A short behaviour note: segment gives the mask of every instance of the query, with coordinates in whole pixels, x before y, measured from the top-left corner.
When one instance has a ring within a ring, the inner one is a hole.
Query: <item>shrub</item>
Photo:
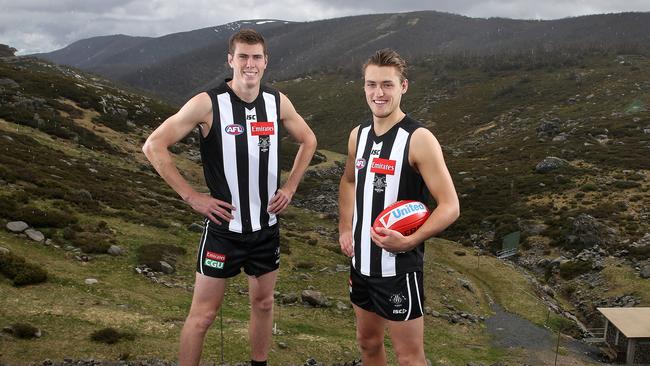
[[[643,196],[641,195],[634,195],[629,198],[630,202],[637,202],[643,200]]]
[[[94,228],[86,229],[87,230],[92,230],[92,232],[86,231],[76,231],[69,240],[73,245],[79,248],[86,253],[106,253],[112,242],[116,242],[111,234],[106,234],[99,232]],[[70,232],[66,234],[70,237],[70,236]]]
[[[641,260],[650,259],[650,246],[644,246],[642,247],[631,247],[630,246],[629,251],[632,256],[638,260]]]
[[[564,263],[560,265],[560,276],[564,279],[571,279],[590,271],[592,267],[592,262],[576,261],[570,261]]]
[[[24,258],[18,256],[12,253],[0,253],[0,272],[6,277],[13,281],[13,286],[21,286],[45,282],[47,279],[47,272],[39,266],[26,262]]]
[[[580,190],[583,192],[590,192],[598,190],[598,186],[594,183],[590,183],[592,182],[588,183],[587,183],[582,186],[581,186]]]
[[[15,337],[23,339],[27,339],[36,338],[39,331],[38,328],[26,323],[16,323],[11,326],[12,332]]]
[[[77,230],[76,231],[73,227],[67,226],[62,231],[62,237],[67,240],[72,240],[76,238]]]
[[[2,195],[4,196],[0,196],[0,216],[2,217],[11,218],[11,217],[13,213],[17,208],[17,204],[16,203],[12,198],[12,196],[6,196]]]
[[[621,189],[626,189],[635,188],[640,186],[640,183],[635,181],[620,180],[616,180],[611,184],[615,187]]]
[[[17,211],[16,212],[16,219],[27,222],[29,224],[34,227],[51,227],[62,228],[77,222],[77,218],[72,215],[57,209],[48,209],[47,212],[32,206],[24,206]]]
[[[108,249],[110,248],[110,244],[105,242],[87,242],[83,244],[78,247],[85,253],[89,254],[93,253],[100,254],[107,253]]]
[[[280,241],[280,247],[281,253],[288,255],[291,255],[291,246],[289,242],[286,238],[281,238]]]
[[[590,214],[596,218],[610,218],[618,215],[626,210],[625,203],[621,201],[617,201],[613,202],[605,201],[586,211]]]
[[[92,341],[102,343],[110,344],[114,344],[118,342],[123,339],[128,340],[132,340],[136,337],[134,334],[126,332],[122,332],[110,327],[94,331],[90,337]]]
[[[92,196],[90,192],[84,189],[74,190],[65,194],[63,198],[66,201],[72,203],[81,208],[90,209],[97,209],[99,206],[99,202],[95,201]]]
[[[314,267],[314,263],[307,261],[298,261],[295,265],[296,268],[301,269],[311,269]]]
[[[138,263],[143,264],[157,271],[162,271],[159,261],[165,261],[174,267],[177,257],[185,254],[186,252],[185,248],[167,244],[150,244],[148,245],[139,246],[137,253]]]
[[[0,179],[2,179],[10,183],[14,183],[17,179],[16,175],[9,169],[4,166],[0,166]]]

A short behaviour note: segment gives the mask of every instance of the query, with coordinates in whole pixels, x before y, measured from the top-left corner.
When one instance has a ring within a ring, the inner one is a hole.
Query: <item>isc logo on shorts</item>
[[[407,312],[407,310],[405,309],[395,309],[391,312],[393,312],[393,314],[403,314]]]

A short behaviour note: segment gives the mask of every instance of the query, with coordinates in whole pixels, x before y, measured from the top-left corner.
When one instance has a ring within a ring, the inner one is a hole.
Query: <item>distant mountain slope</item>
[[[365,15],[310,22],[295,22],[240,21],[217,27],[176,34],[137,42],[130,47],[120,47],[119,52],[109,45],[105,58],[101,42],[94,45],[90,63],[88,53],[80,52],[76,58],[73,49],[66,51],[63,59],[63,50],[38,55],[43,58],[89,70],[149,91],[179,103],[198,91],[212,86],[229,73],[225,63],[226,42],[233,30],[243,27],[253,27],[262,31],[268,41],[270,53],[270,63],[267,76],[269,80],[281,80],[316,71],[341,71],[355,72],[368,55],[379,48],[393,47],[412,60],[432,54],[480,55],[506,53],[537,53],[545,51],[572,49],[648,49],[647,39],[650,35],[650,13],[630,13],[595,15],[546,21],[503,19],[499,18],[481,19],[431,11],[408,13]]]
[[[241,21],[218,26],[171,34],[155,38],[149,37],[133,37],[122,35],[95,37],[78,41],[62,49],[48,53],[34,55],[56,63],[68,65],[95,72],[116,79],[121,79],[128,75],[148,66],[163,63],[180,55],[187,55],[198,49],[215,47],[220,48],[226,44],[233,30],[243,26],[251,25],[264,31],[290,23],[285,21],[265,20],[255,21]]]
[[[149,37],[134,37],[126,35],[112,35],[108,36],[102,36],[85,39],[72,43],[64,48],[47,54],[47,57],[42,57],[59,64],[69,65],[81,68],[90,68],[108,62],[112,57],[132,48],[136,47],[153,39]],[[33,56],[42,56],[40,53]]]

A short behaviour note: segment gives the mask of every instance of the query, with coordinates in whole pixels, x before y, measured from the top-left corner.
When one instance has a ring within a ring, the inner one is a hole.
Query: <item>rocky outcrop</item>
[[[618,232],[614,229],[607,226],[601,223],[591,215],[585,214],[581,214],[573,220],[573,225],[572,235],[567,236],[567,243],[573,246],[590,248],[597,246],[605,248],[612,247],[617,241],[617,236]]]
[[[538,173],[544,173],[559,169],[561,168],[570,166],[569,162],[563,159],[557,157],[549,156],[544,159],[536,165],[535,170]]]

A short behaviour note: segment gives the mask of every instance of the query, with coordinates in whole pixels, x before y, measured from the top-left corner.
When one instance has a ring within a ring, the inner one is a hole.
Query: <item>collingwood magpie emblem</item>
[[[401,307],[406,298],[402,293],[398,293],[400,294],[392,294],[390,297],[389,301],[396,307]]]
[[[386,180],[385,176],[381,175],[375,175],[373,184],[375,192],[380,193],[384,192],[384,190],[386,186]]]
[[[269,151],[270,143],[270,136],[259,136],[259,140],[258,145],[259,147],[261,152],[267,152]]]

